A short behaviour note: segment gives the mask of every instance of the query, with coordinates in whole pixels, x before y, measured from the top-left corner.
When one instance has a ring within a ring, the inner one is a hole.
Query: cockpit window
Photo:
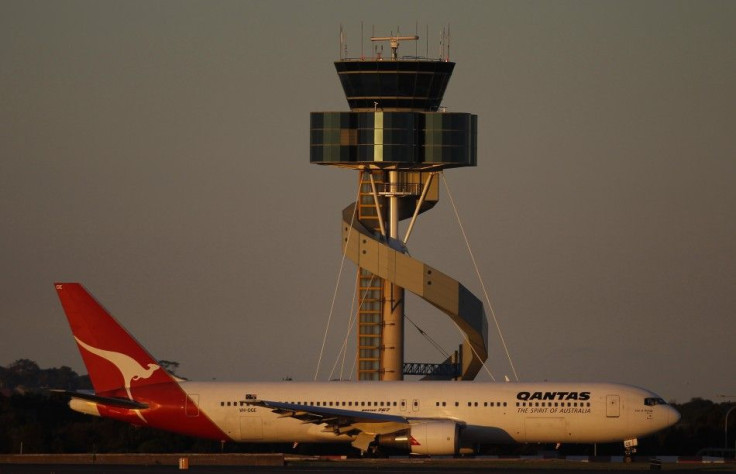
[[[665,405],[667,404],[664,400],[660,398],[650,397],[649,398],[645,398],[644,403],[646,406]]]

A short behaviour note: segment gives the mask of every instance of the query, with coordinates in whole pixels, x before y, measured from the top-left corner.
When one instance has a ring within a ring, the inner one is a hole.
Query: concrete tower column
[[[388,280],[384,280],[383,325],[383,349],[381,355],[381,367],[383,371],[382,380],[403,380],[404,344],[404,289]],[[399,171],[388,171],[389,181],[388,190],[389,194],[388,237],[395,240],[399,239],[399,199],[398,195],[399,189]]]

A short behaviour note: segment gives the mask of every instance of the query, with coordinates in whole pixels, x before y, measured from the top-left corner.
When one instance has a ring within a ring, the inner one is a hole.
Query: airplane
[[[550,383],[426,381],[370,382],[198,382],[181,379],[169,373],[78,283],[56,283],[55,287],[95,391],[63,392],[71,396],[69,407],[78,412],[213,440],[256,443],[349,443],[366,456],[388,451],[419,455],[457,455],[471,453],[480,445],[518,443],[603,443],[623,441],[627,457],[633,453],[639,437],[647,436],[673,425],[680,419],[680,414],[655,393],[638,387],[611,383]]]

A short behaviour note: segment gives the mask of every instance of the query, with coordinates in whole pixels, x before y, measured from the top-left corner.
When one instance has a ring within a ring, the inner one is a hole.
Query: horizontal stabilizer
[[[50,392],[60,393],[71,396],[73,398],[85,400],[108,406],[129,409],[144,409],[148,408],[148,405],[134,400],[120,398],[104,397],[87,392],[75,392],[63,390],[53,389]]]

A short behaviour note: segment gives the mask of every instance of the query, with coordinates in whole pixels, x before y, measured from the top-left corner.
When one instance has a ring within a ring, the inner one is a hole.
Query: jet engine
[[[438,420],[413,423],[409,429],[394,433],[377,436],[377,443],[379,447],[387,447],[407,451],[413,454],[428,455],[454,455],[459,452],[460,438],[460,427],[456,422],[449,420]]]

